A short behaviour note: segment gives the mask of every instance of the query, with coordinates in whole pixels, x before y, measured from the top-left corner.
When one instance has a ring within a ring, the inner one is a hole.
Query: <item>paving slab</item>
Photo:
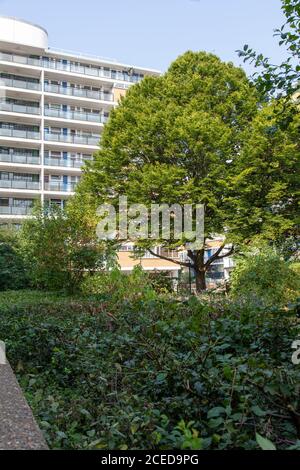
[[[44,450],[48,449],[46,442],[35,420],[31,410],[27,402],[12,370],[9,364],[7,363],[3,365],[0,364],[0,450]]]

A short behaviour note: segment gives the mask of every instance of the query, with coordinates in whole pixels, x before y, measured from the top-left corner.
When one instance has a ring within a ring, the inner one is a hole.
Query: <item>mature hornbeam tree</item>
[[[188,251],[189,259],[179,263],[194,269],[198,291],[205,290],[205,275],[211,264],[221,257],[230,255],[232,250],[224,253],[223,249],[230,241],[230,221],[235,215],[230,195],[232,179],[235,175],[236,161],[240,155],[244,132],[250,125],[258,110],[259,97],[255,88],[249,82],[243,70],[221,60],[214,55],[203,52],[187,52],[176,60],[165,74],[159,77],[148,77],[130,89],[113,112],[102,134],[101,147],[92,162],[88,162],[78,192],[90,193],[97,203],[109,202],[118,207],[119,195],[127,195],[129,204],[140,203],[150,208],[151,204],[204,204],[205,214],[204,247]],[[224,235],[224,242],[212,257],[205,259],[205,242],[217,235]],[[143,247],[152,250],[158,243],[167,248],[182,247],[186,240],[153,240],[141,243]]]

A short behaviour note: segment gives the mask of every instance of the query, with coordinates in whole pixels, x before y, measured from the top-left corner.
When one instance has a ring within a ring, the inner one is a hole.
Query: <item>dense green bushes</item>
[[[231,275],[231,293],[232,297],[239,300],[262,306],[279,306],[296,300],[300,295],[300,280],[299,269],[297,272],[297,265],[285,261],[272,248],[264,248],[263,250],[250,252],[238,260],[236,266]]]
[[[33,287],[51,290],[64,290],[72,293],[76,291],[85,277],[95,271],[103,269],[105,258],[105,249],[102,243],[97,239],[95,215],[90,207],[89,211],[85,206],[76,205],[74,201],[70,201],[64,210],[58,207],[35,208],[34,218],[27,219],[24,223],[19,235],[22,246],[22,250],[28,273]]]
[[[291,362],[291,345],[300,331],[295,312],[274,312],[254,310],[249,305],[246,314],[240,306],[223,299],[212,304],[199,302],[195,297],[185,303],[159,297],[113,301],[106,295],[102,298],[86,300],[50,297],[44,300],[31,294],[27,304],[23,293],[20,303],[15,295],[13,303],[0,301],[0,336],[7,344],[8,357],[18,374],[22,386],[51,448],[162,449],[166,448],[257,449],[254,433],[258,432],[276,444],[278,448],[287,448],[296,444],[300,437],[299,408],[300,369]]]
[[[11,289],[21,289],[29,286],[29,280],[25,267],[23,258],[21,254],[18,239],[14,231],[0,229],[0,291],[3,291]]]

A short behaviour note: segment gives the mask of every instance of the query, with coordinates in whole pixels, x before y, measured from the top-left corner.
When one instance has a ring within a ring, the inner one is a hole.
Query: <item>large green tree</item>
[[[235,212],[235,217],[230,219],[230,226],[232,237],[237,241],[261,241],[282,245],[287,240],[294,241],[293,245],[296,250],[299,233],[299,199],[300,147],[299,135],[300,125],[300,113],[293,103],[287,104],[285,100],[277,101],[264,105],[244,134],[244,143],[239,157],[236,162],[236,173],[231,182],[230,204]]]
[[[80,194],[89,193],[99,203],[110,201],[117,207],[119,195],[127,195],[129,203],[141,203],[150,208],[151,203],[168,204],[203,203],[205,210],[205,229],[204,246],[196,250],[188,250],[189,260],[180,264],[193,268],[196,274],[197,290],[205,289],[205,273],[213,262],[225,254],[221,252],[227,240],[214,255],[205,261],[205,242],[216,234],[224,234],[228,221],[234,216],[228,195],[231,179],[235,172],[235,162],[240,153],[243,133],[257,113],[258,96],[242,69],[234,67],[231,63],[224,63],[216,56],[202,52],[187,52],[172,64],[166,74],[160,77],[147,77],[139,84],[131,88],[116,110],[112,112],[111,117],[104,130],[100,150],[96,153],[94,161],[87,165],[79,190]],[[186,240],[156,240],[146,243],[148,250],[158,242],[169,248],[182,245]]]

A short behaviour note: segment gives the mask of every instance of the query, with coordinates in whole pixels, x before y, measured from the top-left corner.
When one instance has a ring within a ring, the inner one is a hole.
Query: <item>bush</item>
[[[150,284],[157,293],[162,293],[160,294],[169,293],[173,293],[174,291],[174,283],[175,279],[172,279],[167,272],[155,271],[157,272],[149,273],[148,276],[149,282]]]
[[[135,300],[141,298],[146,298],[148,299],[155,298],[155,291],[149,283],[149,276],[143,271],[141,267],[137,266],[133,270],[132,272],[127,274],[121,271],[117,268],[112,269],[111,271],[99,273],[86,278],[81,285],[81,290],[84,295],[97,295],[104,296],[114,302],[118,302],[126,300]]]
[[[3,291],[11,289],[22,289],[29,286],[28,276],[25,267],[23,258],[20,252],[20,248],[17,234],[13,231],[5,230],[0,230],[0,290]]]
[[[64,289],[70,292],[75,292],[86,275],[104,267],[105,249],[96,236],[96,221],[91,209],[89,211],[82,206],[70,203],[65,210],[59,208],[51,207],[42,209],[37,207],[33,217],[25,222],[21,231],[21,236],[24,256],[33,286],[50,290],[57,290]]]
[[[281,258],[273,249],[265,249],[263,250],[249,253],[245,256],[237,260],[236,267],[232,273],[231,280],[231,296],[236,299],[239,299],[245,302],[267,307],[272,306],[279,306],[296,300],[300,295],[300,276],[292,266]]]
[[[136,295],[133,300],[96,299],[60,298],[45,294],[45,299],[30,292],[28,303],[23,293],[19,298],[14,292],[12,303],[0,297],[0,311],[1,339],[7,342],[8,357],[17,373],[21,385],[51,448],[70,449],[259,449],[255,436],[256,432],[269,439],[280,449],[287,448],[299,440],[299,369],[291,363],[291,344],[299,332],[299,323],[294,312],[269,312],[257,313],[241,321],[241,310],[228,302],[220,306],[201,303],[196,297],[184,303],[160,297],[149,299]]]

